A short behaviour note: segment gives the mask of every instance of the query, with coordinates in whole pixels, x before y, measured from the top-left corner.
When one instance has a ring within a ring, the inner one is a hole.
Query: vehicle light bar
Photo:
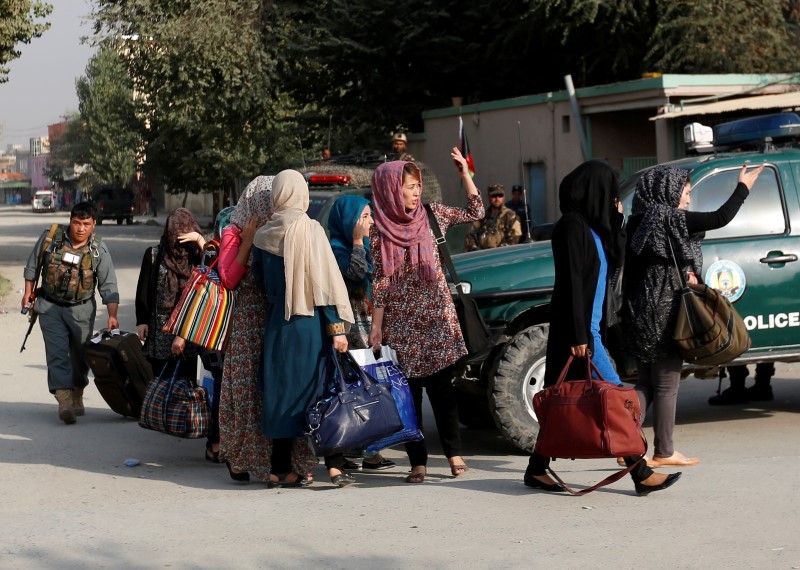
[[[347,185],[351,182],[351,177],[346,175],[329,175],[315,174],[308,177],[309,185]]]

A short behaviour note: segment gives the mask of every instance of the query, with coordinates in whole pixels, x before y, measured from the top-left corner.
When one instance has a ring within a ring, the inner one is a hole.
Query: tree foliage
[[[91,166],[93,183],[108,184],[120,179],[125,184],[132,179],[137,163],[141,160],[142,144],[142,122],[136,112],[132,82],[128,74],[126,63],[116,46],[110,42],[104,42],[87,64],[85,75],[76,81],[81,123],[73,126],[72,131],[81,131],[85,143],[85,162]]]
[[[52,11],[52,5],[40,0],[1,0],[0,5],[0,84],[8,81],[9,70],[7,64],[21,55],[17,45],[23,43],[27,44],[34,38],[38,38],[50,27],[50,23],[43,21]]]
[[[293,131],[297,109],[281,90],[275,79],[278,28],[282,25],[270,3],[257,0],[204,0],[200,1],[150,0],[98,0],[95,17],[97,32],[109,37],[121,38],[142,115],[148,123],[144,133],[147,171],[166,183],[171,191],[197,191],[231,187],[239,176],[259,173],[267,164],[289,160],[293,156],[299,156],[300,142]]]
[[[485,0],[477,3],[452,0],[407,0],[402,5],[386,0],[310,0],[291,2],[256,0],[96,0],[95,22],[98,35],[122,40],[141,115],[148,121],[144,136],[147,166],[174,190],[228,187],[234,179],[295,164],[330,142],[336,154],[364,148],[387,149],[389,133],[399,125],[421,132],[423,110],[450,106],[457,95],[467,104],[564,89],[564,76],[570,74],[577,87],[634,79],[649,71],[666,73],[789,72],[797,69],[797,0]]]
[[[57,182],[63,187],[74,182],[76,168],[89,162],[87,138],[85,132],[85,126],[79,113],[64,117],[65,126],[63,132],[56,138],[50,140],[50,153],[48,157],[46,168],[46,174],[50,180]],[[84,188],[88,190],[91,181],[84,179]]]
[[[764,73],[797,69],[797,60],[800,55],[796,33],[797,15],[797,3],[780,0],[720,0],[713,2],[693,0],[675,0],[660,4],[658,21],[647,57],[653,68],[686,73]]]

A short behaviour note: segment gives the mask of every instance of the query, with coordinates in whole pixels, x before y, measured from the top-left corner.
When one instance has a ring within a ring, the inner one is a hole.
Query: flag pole
[[[525,231],[522,243],[530,243],[532,240],[530,229],[530,223],[529,210],[527,196],[527,190],[525,182],[524,162],[522,149],[521,134],[521,124],[519,120],[517,123],[518,127],[518,142],[520,162],[520,169],[524,203],[525,209]]]

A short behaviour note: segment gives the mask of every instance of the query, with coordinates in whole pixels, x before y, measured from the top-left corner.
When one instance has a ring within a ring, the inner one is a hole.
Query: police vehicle
[[[689,171],[692,188],[691,210],[711,212],[723,204],[734,190],[742,165],[766,166],[737,215],[728,226],[707,232],[703,245],[705,283],[723,293],[735,306],[749,330],[753,346],[734,363],[800,360],[800,229],[800,116],[794,113],[781,113],[724,123],[711,128],[696,124],[686,126],[683,137],[696,155],[667,163]],[[463,424],[477,426],[493,421],[503,434],[521,449],[532,451],[539,428],[532,406],[532,395],[542,389],[549,316],[548,308],[554,276],[550,242],[537,242],[453,256],[453,261],[462,282],[477,301],[496,341],[493,350],[484,358],[471,363],[455,381],[460,390],[460,412]],[[622,183],[622,199],[628,216],[635,186],[643,170]],[[617,352],[618,369],[622,363],[623,375],[633,372]]]

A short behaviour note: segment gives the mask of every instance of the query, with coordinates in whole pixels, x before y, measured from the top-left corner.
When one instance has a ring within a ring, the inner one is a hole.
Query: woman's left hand
[[[691,285],[697,285],[699,282],[697,277],[695,273],[691,271],[690,271],[688,272],[687,273],[687,283]]]
[[[176,336],[171,346],[171,353],[176,357],[182,355],[186,345],[186,340],[181,337]]]
[[[191,231],[183,234],[179,234],[178,239],[179,243],[189,243],[194,242],[198,244],[200,248],[203,248],[205,244],[205,240],[203,236],[199,233],[195,231]]]
[[[333,337],[333,345],[335,350],[341,353],[347,352],[348,348],[348,343],[347,339],[345,335],[337,335]]]
[[[590,352],[588,349],[588,344],[584,344],[580,345],[572,346],[570,350],[572,355],[576,357],[583,358],[587,357]]]

